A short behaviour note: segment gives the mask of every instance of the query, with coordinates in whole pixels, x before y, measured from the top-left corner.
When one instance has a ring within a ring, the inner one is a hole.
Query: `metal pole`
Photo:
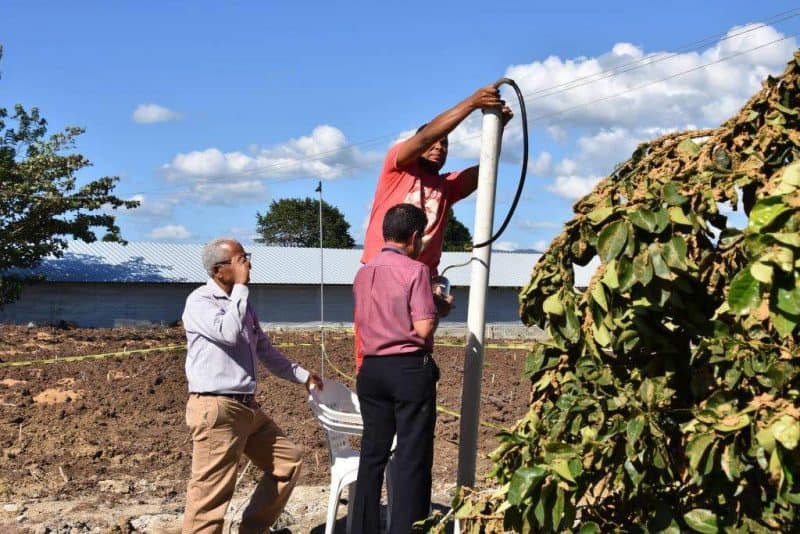
[[[473,249],[473,255],[468,308],[468,333],[464,364],[464,376],[460,425],[459,456],[457,482],[460,486],[474,486],[480,409],[481,383],[484,349],[486,296],[488,291],[491,245]],[[500,110],[485,110],[483,116],[481,153],[477,193],[473,244],[482,243],[490,239],[492,235],[498,163],[502,137],[502,119]]]
[[[322,182],[319,181],[317,190],[319,193],[319,230],[320,252],[320,324],[321,346],[321,366],[320,370],[321,376],[324,380],[325,374],[325,353],[324,330],[324,259],[323,236],[322,199]]]

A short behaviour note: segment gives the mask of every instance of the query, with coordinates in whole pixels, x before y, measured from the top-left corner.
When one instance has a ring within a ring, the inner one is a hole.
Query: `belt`
[[[410,357],[428,357],[432,356],[431,352],[424,350],[418,350],[418,351],[399,353],[395,353],[379,355],[373,354],[366,354],[362,357],[367,358],[387,358]]]
[[[249,405],[254,399],[254,394],[241,394],[227,393],[205,392],[200,393],[191,393],[199,396],[219,396],[228,398],[236,401],[242,404]]]

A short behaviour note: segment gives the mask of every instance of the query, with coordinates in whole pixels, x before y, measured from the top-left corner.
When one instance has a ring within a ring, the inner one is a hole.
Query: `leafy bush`
[[[574,207],[576,214],[534,268],[531,281],[519,296],[523,321],[545,327],[551,338],[530,353],[525,371],[532,384],[530,412],[510,431],[500,435],[500,446],[492,455],[496,488],[485,494],[462,489],[454,501],[454,514],[467,532],[525,531],[637,532],[800,531],[800,356],[797,345],[800,315],[800,51],[780,78],[769,78],[741,112],[718,129],[672,134],[643,145]],[[573,264],[584,265],[597,256],[601,262],[587,288],[575,291]],[[741,205],[749,218],[743,230],[731,226],[724,213]]]

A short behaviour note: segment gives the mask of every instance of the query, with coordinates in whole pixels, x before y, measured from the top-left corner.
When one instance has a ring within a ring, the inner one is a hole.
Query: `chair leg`
[[[335,526],[338,506],[340,489],[341,489],[340,484],[338,480],[332,480],[330,487],[329,497],[325,530],[325,534],[333,534]]]
[[[356,486],[355,480],[348,485],[348,509],[346,521],[346,533],[349,534],[352,532],[352,522],[354,511],[355,496]]]

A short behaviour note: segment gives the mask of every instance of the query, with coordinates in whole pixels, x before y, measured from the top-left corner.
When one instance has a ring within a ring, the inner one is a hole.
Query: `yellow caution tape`
[[[99,354],[72,356],[56,356],[52,358],[29,360],[22,360],[0,363],[0,368],[9,367],[20,367],[32,365],[51,364],[62,362],[75,362],[87,360],[98,360],[110,357],[121,356],[126,356],[151,352],[177,350],[186,348],[185,344],[161,347],[157,347],[144,349],[135,349]],[[273,346],[280,347],[314,346],[312,343],[277,343]]]
[[[355,383],[355,378],[339,369],[329,358],[323,346],[322,348],[324,357],[330,367],[334,369],[335,372],[351,382]],[[455,417],[455,418],[460,419],[460,414],[445,406],[437,403],[436,407],[438,412]],[[507,430],[500,426],[483,420],[479,420],[479,424],[500,431]]]

